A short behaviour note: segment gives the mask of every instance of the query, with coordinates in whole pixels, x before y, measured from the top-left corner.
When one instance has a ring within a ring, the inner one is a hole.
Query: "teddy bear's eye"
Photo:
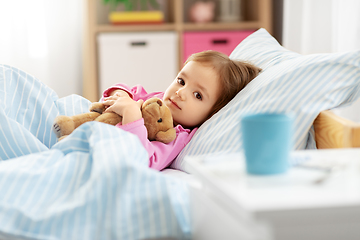
[[[162,118],[161,118],[156,121],[160,123],[161,121],[162,123]]]

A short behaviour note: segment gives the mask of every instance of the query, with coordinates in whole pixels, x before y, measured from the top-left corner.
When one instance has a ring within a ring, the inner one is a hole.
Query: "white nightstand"
[[[268,176],[253,176],[245,174],[244,161],[242,154],[232,154],[220,156],[202,157],[189,157],[185,160],[188,171],[199,178],[205,189],[210,190],[217,199],[218,205],[236,218],[242,217],[248,213],[252,214],[256,219],[267,222],[271,227],[273,234],[273,239],[280,240],[344,240],[360,240],[360,149],[344,149],[340,150],[317,150],[297,151],[293,153],[293,157],[302,160],[307,159],[308,163],[313,162],[332,162],[341,168],[328,176],[320,185],[315,182],[328,174],[322,170],[299,167],[293,167],[287,174]]]

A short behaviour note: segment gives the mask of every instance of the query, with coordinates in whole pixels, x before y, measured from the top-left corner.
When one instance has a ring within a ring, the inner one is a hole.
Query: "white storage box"
[[[99,71],[99,90],[100,96],[105,89],[116,83],[125,83],[131,87],[137,84],[141,84],[148,92],[161,91],[165,91],[166,89],[176,77],[178,70],[178,38],[176,32],[169,32],[113,33],[106,33],[98,35]]]

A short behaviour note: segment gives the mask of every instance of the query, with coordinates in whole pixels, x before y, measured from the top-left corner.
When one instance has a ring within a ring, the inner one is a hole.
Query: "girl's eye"
[[[200,93],[196,92],[195,91],[194,95],[197,99],[202,100],[202,97]]]
[[[178,77],[177,82],[181,85],[185,85],[185,83],[183,79],[179,78]]]

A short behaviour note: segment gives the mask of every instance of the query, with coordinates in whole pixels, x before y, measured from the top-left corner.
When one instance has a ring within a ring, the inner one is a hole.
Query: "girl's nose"
[[[185,98],[185,93],[184,88],[181,88],[176,91],[176,95],[178,95],[178,97],[182,100],[186,99]]]

